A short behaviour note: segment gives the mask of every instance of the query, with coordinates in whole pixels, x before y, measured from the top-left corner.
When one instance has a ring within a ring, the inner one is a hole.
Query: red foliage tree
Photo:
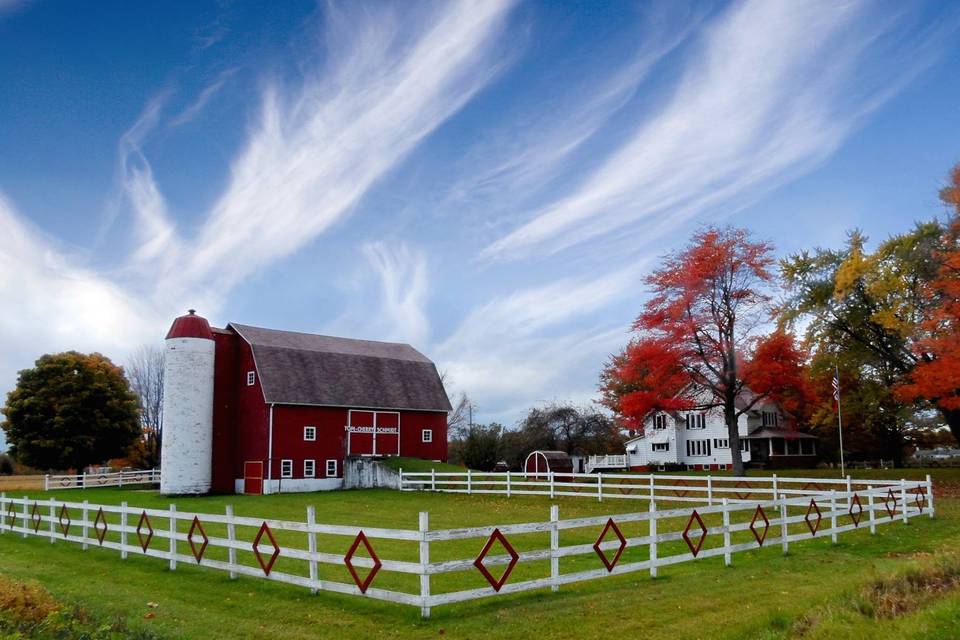
[[[664,265],[645,280],[654,293],[632,326],[637,335],[620,354],[611,359],[600,379],[603,399],[630,427],[641,428],[645,417],[654,410],[722,409],[729,436],[734,474],[744,474],[737,419],[765,399],[800,403],[804,389],[803,358],[791,335],[778,331],[763,336],[759,330],[770,318],[766,288],[771,279],[772,247],[766,242],[753,242],[745,229],[709,227],[696,234],[687,248],[666,257]]]

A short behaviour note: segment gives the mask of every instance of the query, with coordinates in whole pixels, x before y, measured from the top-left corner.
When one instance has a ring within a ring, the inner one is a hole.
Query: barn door
[[[399,413],[377,412],[375,418],[375,427],[374,454],[385,456],[394,456],[399,455]]]
[[[244,464],[244,486],[243,493],[251,495],[261,495],[263,492],[263,461],[246,461]]]

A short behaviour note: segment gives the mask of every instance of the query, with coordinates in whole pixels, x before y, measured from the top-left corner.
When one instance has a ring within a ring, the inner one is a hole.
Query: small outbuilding
[[[545,478],[549,472],[567,474],[573,473],[573,462],[570,456],[566,452],[545,450],[538,450],[530,453],[527,457],[524,464],[524,471],[527,476],[534,479]]]

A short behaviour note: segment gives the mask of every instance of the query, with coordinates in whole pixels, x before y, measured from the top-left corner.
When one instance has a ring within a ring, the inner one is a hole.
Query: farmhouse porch
[[[762,427],[743,437],[749,444],[752,466],[761,466],[765,468],[806,468],[813,467],[817,461],[816,436],[780,427]]]

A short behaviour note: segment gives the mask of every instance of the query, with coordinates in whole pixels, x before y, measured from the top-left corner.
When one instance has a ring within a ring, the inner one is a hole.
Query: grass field
[[[122,562],[115,551],[94,548],[84,554],[76,544],[0,535],[0,573],[14,580],[35,580],[56,599],[107,619],[122,619],[129,628],[172,638],[253,638],[257,637],[320,638],[346,635],[393,638],[511,638],[537,634],[549,638],[811,638],[960,638],[960,592],[954,588],[960,575],[957,547],[960,540],[960,470],[934,470],[938,517],[882,526],[875,537],[864,530],[843,534],[835,547],[826,538],[795,543],[785,558],[776,546],[738,554],[728,569],[720,557],[663,568],[655,581],[640,572],[562,587],[559,593],[531,592],[436,608],[430,620],[421,620],[415,608],[326,593],[315,595],[296,587],[243,577],[231,582],[224,573],[182,564],[171,573],[162,560],[133,556]],[[315,505],[319,522],[416,529],[418,511],[429,511],[432,529],[546,520],[551,502],[559,504],[562,518],[642,510],[646,503],[630,500],[597,502],[588,498],[489,497],[372,490],[272,496],[232,496],[176,499],[177,509],[218,513],[231,503],[237,514],[303,521],[306,505]],[[101,489],[52,492],[58,499],[164,507],[170,502],[151,491]],[[468,540],[431,548],[432,560],[475,556],[482,541]],[[483,586],[479,573],[469,572],[438,577],[433,592]],[[415,543],[374,541],[380,554],[395,559],[416,559]],[[376,585],[415,592],[415,577],[381,572]],[[860,477],[924,478],[924,470],[872,471],[857,472]],[[349,538],[321,538],[321,550],[345,553]],[[511,581],[543,575],[544,565],[519,566]],[[348,581],[346,568],[332,565],[321,568],[321,578]],[[560,564],[563,572],[589,567],[597,558],[579,557]],[[521,548],[544,547],[543,534],[529,534],[517,544]],[[280,558],[276,569],[301,574],[304,563]],[[598,532],[577,530],[568,534],[590,543]],[[623,561],[642,559],[646,549],[626,550]],[[283,545],[304,546],[289,533]],[[661,550],[662,555],[681,551],[677,548]],[[803,475],[828,475],[804,470]]]

